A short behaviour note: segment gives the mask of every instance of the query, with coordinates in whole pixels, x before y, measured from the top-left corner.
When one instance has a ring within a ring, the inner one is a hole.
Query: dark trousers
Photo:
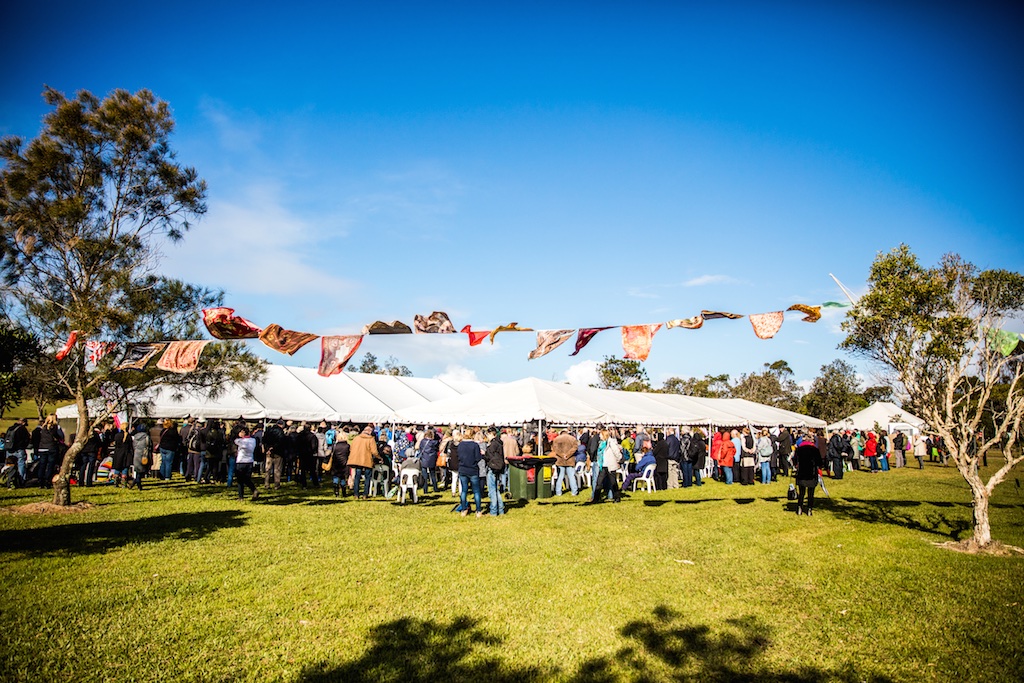
[[[832,467],[833,479],[843,479],[843,461],[841,457],[839,458],[830,458],[831,463]]]
[[[252,480],[253,463],[236,463],[235,476],[237,482],[239,494],[239,499],[244,498],[245,488],[250,488],[255,495],[256,487]]]
[[[807,500],[807,509],[813,508],[815,490],[817,486],[806,486],[798,485],[798,507],[803,507],[804,496],[806,492]]]
[[[754,466],[740,466],[740,478],[739,480],[741,485],[753,485],[754,481]]]
[[[682,469],[682,484],[683,488],[692,486],[693,482],[694,467],[692,462],[683,461],[681,465]]]

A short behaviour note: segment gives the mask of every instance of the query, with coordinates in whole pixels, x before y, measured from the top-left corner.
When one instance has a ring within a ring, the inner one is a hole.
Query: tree
[[[800,406],[800,388],[792,379],[793,372],[786,361],[782,360],[772,363],[765,363],[763,372],[757,373],[743,374],[732,388],[731,393],[732,397],[744,399],[786,410],[798,410]]]
[[[643,392],[652,390],[648,376],[640,361],[629,359],[620,359],[613,356],[605,356],[603,361],[597,367],[599,379],[598,384],[592,385],[600,388]]]
[[[18,137],[4,137],[0,143],[0,271],[3,275],[4,303],[26,328],[42,340],[65,340],[75,331],[80,343],[57,365],[53,383],[62,385],[74,399],[78,410],[78,428],[54,482],[54,504],[67,505],[71,502],[69,479],[71,468],[92,427],[105,420],[116,404],[93,408],[88,402],[102,393],[123,401],[157,383],[173,384],[180,391],[201,389],[214,396],[227,381],[250,381],[260,376],[263,364],[237,344],[213,344],[205,350],[197,372],[171,376],[154,370],[116,372],[113,358],[87,369],[82,340],[100,340],[119,343],[201,338],[202,329],[197,309],[221,303],[222,294],[156,274],[161,240],[179,241],[190,226],[189,221],[204,214],[206,185],[193,168],[180,166],[168,142],[174,125],[169,106],[149,92],[116,90],[102,100],[83,90],[72,100],[47,86],[42,96],[53,109],[44,116],[41,133],[27,144]]]
[[[665,393],[673,393],[697,397],[714,398],[722,398],[729,397],[732,390],[730,377],[727,373],[718,375],[705,375],[703,379],[693,378],[684,378],[672,377],[665,381],[661,391]]]
[[[821,366],[819,377],[815,378],[808,392],[802,399],[803,412],[811,416],[833,423],[866,407],[868,403],[859,392],[859,384],[854,367],[848,362],[838,359],[826,365]]]
[[[26,330],[4,317],[0,321],[0,418],[7,410],[21,403],[25,382],[20,372],[22,366],[41,353],[38,341]]]
[[[848,335],[840,346],[878,364],[890,373],[896,392],[909,397],[912,409],[942,437],[954,463],[973,492],[973,537],[965,545],[970,549],[989,549],[992,544],[988,507],[992,491],[1024,457],[1013,452],[1024,414],[1023,366],[1020,355],[1005,355],[1000,349],[999,334],[1005,319],[1024,310],[1024,275],[1003,270],[980,270],[957,255],[946,255],[936,267],[924,268],[905,243],[886,254],[878,254],[870,269],[870,290],[848,314],[843,326]],[[979,471],[979,462],[986,449],[1002,446],[1005,463],[985,481]],[[992,420],[993,430],[976,443],[974,437],[987,414]],[[992,399],[999,384],[1006,385],[1000,406]]]
[[[350,367],[352,371],[356,372],[372,374],[379,374],[395,376],[412,376],[412,372],[407,366],[399,364],[398,360],[393,356],[389,356],[385,361],[383,365],[380,365],[377,358],[374,354],[367,352],[363,357],[361,363],[354,367]]]

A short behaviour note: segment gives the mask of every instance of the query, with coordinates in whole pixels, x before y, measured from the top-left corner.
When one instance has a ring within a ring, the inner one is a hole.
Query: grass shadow
[[[221,529],[242,527],[246,522],[244,512],[235,510],[179,513],[143,518],[129,522],[119,521],[86,522],[6,531],[0,553],[21,552],[44,554],[64,551],[76,554],[100,553],[119,548],[130,543],[141,543],[170,540],[188,541],[201,539]]]
[[[413,683],[435,683],[439,681],[483,681],[502,683],[528,681],[565,680],[574,683],[611,683],[619,681],[683,681],[797,683],[851,683],[865,681],[885,683],[890,679],[849,667],[835,670],[796,664],[779,671],[766,657],[773,646],[770,626],[753,617],[726,620],[721,627],[685,623],[680,615],[663,606],[655,608],[649,618],[632,620],[617,631],[624,643],[613,655],[589,658],[572,671],[508,662],[501,656],[504,640],[481,626],[478,620],[463,616],[445,622],[404,617],[377,626],[369,633],[370,645],[354,658],[337,665],[322,661],[304,668],[295,683],[398,681]]]
[[[932,504],[919,501],[887,500],[870,500],[851,498],[832,500],[831,511],[838,518],[844,518],[862,522],[889,524],[916,531],[943,536],[958,541],[971,531],[972,521],[970,513],[962,509],[960,513],[932,512],[926,509],[917,509]],[[955,508],[954,504],[947,506],[935,506]]]

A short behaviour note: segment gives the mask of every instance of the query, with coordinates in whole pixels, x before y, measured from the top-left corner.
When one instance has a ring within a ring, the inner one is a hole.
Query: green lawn
[[[335,501],[328,490],[303,492],[289,486],[259,502],[238,502],[221,488],[155,483],[142,493],[108,488],[74,489],[74,498],[98,504],[86,513],[57,515],[0,515],[0,562],[4,591],[0,609],[0,679],[23,681],[523,681],[675,681],[1001,681],[1020,680],[1024,667],[1024,558],[964,556],[933,545],[965,536],[971,515],[967,490],[954,470],[931,466],[876,475],[857,472],[829,485],[832,494],[809,519],[787,511],[786,483],[749,487],[719,485],[650,494],[636,493],[619,505],[579,506],[570,497],[515,507],[504,518],[462,518],[452,514],[450,494],[402,507],[385,501]],[[1024,498],[1012,478],[993,499],[994,536],[1007,543],[1024,547]],[[0,493],[0,506],[47,500],[37,489]]]

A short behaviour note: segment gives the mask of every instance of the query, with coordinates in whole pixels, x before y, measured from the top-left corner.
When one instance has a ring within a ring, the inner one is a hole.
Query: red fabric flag
[[[325,336],[321,338],[322,353],[318,371],[319,375],[326,377],[341,373],[360,345],[363,339],[362,335],[351,335],[349,336]]]
[[[604,330],[611,329],[612,325],[607,327],[589,328],[580,329],[575,344],[575,351],[569,356],[575,356],[586,346],[597,333]]]
[[[491,331],[472,331],[470,325],[467,325],[459,331],[468,335],[470,346],[475,346],[481,344],[491,333]]]
[[[234,309],[226,307],[203,309],[203,321],[209,332],[215,338],[225,340],[250,339],[259,337],[261,329],[247,319],[234,315]]]
[[[156,368],[167,371],[182,374],[195,371],[201,354],[206,345],[212,342],[208,340],[192,340],[190,341],[174,341],[169,343],[167,348],[157,363]]]
[[[55,357],[59,362],[65,359],[77,341],[78,331],[72,331],[70,334],[68,339],[63,347],[57,352]]]

